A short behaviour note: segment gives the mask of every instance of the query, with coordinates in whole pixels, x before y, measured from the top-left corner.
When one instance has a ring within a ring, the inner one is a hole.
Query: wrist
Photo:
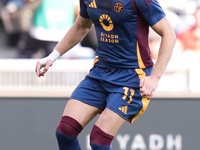
[[[160,80],[161,76],[155,74],[151,74],[150,76],[155,79],[158,80]]]
[[[60,56],[60,52],[55,49],[54,49],[50,55],[49,54],[48,59],[51,59],[54,63]]]

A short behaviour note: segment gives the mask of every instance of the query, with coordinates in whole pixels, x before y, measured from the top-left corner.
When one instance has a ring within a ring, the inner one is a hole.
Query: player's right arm
[[[61,55],[62,55],[74,46],[81,41],[90,30],[92,26],[92,21],[88,18],[84,18],[79,15],[78,16],[75,22],[67,33],[64,37],[57,45],[55,48],[55,49],[59,51]]]
[[[56,46],[52,53],[48,56],[42,59],[37,62],[36,71],[38,77],[43,76],[48,71],[49,67],[53,65],[54,61],[55,61],[62,55],[73,47],[81,41],[90,30],[93,24],[90,18],[84,18],[79,15],[78,16],[75,22],[63,38]],[[42,71],[41,68],[44,67],[44,68]]]

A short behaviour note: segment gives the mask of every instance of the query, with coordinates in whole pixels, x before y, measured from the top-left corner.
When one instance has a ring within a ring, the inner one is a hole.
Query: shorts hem
[[[123,118],[123,119],[127,120],[128,119],[127,116],[122,114],[122,112],[117,109],[114,108],[110,106],[107,106],[105,107],[113,111]]]
[[[104,109],[99,107],[99,106],[92,104],[89,103],[85,100],[81,99],[77,97],[70,97],[70,99],[74,99],[82,102],[91,106],[93,106],[101,110],[102,112]]]

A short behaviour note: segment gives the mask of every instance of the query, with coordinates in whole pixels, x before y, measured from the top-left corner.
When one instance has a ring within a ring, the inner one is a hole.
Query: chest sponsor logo
[[[108,14],[102,14],[99,18],[99,22],[104,30],[110,32],[108,31],[112,31],[114,27],[114,24],[111,18]],[[101,32],[100,37],[100,41],[106,43],[111,43],[115,44],[119,43],[119,35],[117,34],[111,34],[103,32]]]
[[[116,43],[114,44],[119,43],[119,36],[117,35],[112,34],[108,34],[101,32],[101,36],[100,41],[104,42],[105,43],[114,43],[112,44]]]
[[[101,25],[104,29],[105,30],[107,31],[111,31],[114,27],[113,23],[110,17],[106,14],[102,14],[99,19],[99,21]]]
[[[105,31],[109,31],[113,30],[114,26],[113,22],[110,17],[106,14],[102,14],[99,19],[99,21],[101,25]],[[113,34],[109,34],[102,32],[101,33],[100,41],[104,42],[105,43],[119,43],[118,35]]]

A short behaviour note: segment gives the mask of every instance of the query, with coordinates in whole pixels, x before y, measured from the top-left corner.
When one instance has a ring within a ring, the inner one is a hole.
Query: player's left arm
[[[142,97],[143,96],[149,96],[149,98],[153,97],[155,91],[158,85],[158,83],[166,68],[171,57],[174,46],[175,45],[176,37],[173,27],[172,27],[167,18],[168,17],[164,17],[158,22],[154,25],[153,24],[152,28],[155,32],[161,36],[161,41],[158,56],[157,60],[150,76],[142,78],[140,82],[140,88]]]

